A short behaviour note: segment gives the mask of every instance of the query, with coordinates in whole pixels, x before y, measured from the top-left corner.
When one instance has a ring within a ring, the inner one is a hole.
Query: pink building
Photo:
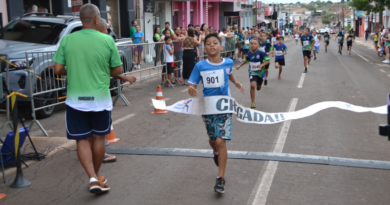
[[[193,2],[172,2],[173,22],[174,27],[178,26],[187,28],[188,24],[199,25],[205,23],[209,26],[213,26],[215,30],[219,30],[219,0],[208,1],[208,8],[206,11],[206,2],[203,0],[197,0]]]

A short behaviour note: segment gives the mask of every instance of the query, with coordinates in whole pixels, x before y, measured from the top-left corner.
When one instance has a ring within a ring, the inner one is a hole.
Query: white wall
[[[2,13],[3,17],[3,23],[4,27],[8,22],[8,19],[7,6],[6,0],[0,0],[0,13]]]
[[[148,43],[152,43],[153,41],[153,23],[154,23],[152,19],[153,19],[153,13],[149,13],[145,12],[144,14],[145,22],[144,20],[145,24],[145,41],[150,42]]]
[[[166,22],[170,22],[171,27],[172,25],[172,2],[168,1],[170,2],[164,2],[164,8],[163,13],[164,25],[165,23]],[[162,29],[164,29],[163,27]]]

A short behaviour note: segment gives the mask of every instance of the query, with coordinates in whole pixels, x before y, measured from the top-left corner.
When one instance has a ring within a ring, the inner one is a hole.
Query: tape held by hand
[[[179,101],[170,106],[166,106],[165,101],[152,99],[155,108],[179,113],[197,115],[201,115],[222,114],[231,113],[235,114],[238,120],[245,123],[264,124],[273,124],[283,122],[289,120],[293,120],[308,117],[315,114],[320,111],[330,108],[337,108],[359,113],[366,112],[372,112],[378,114],[387,114],[387,108],[385,105],[371,108],[353,105],[345,102],[337,101],[328,101],[317,103],[300,110],[292,112],[268,113],[247,108],[237,103],[234,98],[227,96],[211,96],[213,97],[191,98]]]

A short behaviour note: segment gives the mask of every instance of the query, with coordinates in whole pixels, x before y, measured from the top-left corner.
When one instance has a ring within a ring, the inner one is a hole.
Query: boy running
[[[167,36],[166,36],[164,40],[165,40],[164,50],[164,54],[166,57],[165,61],[166,63],[166,68],[165,66],[163,69],[163,73],[167,72],[168,80],[170,80],[166,82],[165,87],[175,87],[174,85],[170,85],[170,82],[172,82],[172,74],[174,71],[174,63],[173,52],[173,48],[171,47],[172,43],[172,41],[171,37]],[[166,71],[165,72],[165,67],[166,69]]]
[[[310,64],[311,56],[311,50],[312,50],[314,45],[314,41],[315,41],[312,35],[309,34],[310,31],[309,28],[305,28],[304,30],[304,34],[301,37],[302,50],[304,59],[304,64],[305,68],[304,73],[307,73],[307,65]]]
[[[281,79],[282,67],[285,66],[285,60],[284,55],[288,54],[287,53],[287,46],[283,43],[284,41],[284,37],[279,37],[278,41],[280,42],[274,46],[275,58],[275,68],[278,69],[279,67],[279,74],[278,79]]]
[[[313,53],[314,55],[314,60],[316,60],[316,56],[318,56],[315,54],[319,53],[320,47],[321,38],[317,33],[316,31],[313,31],[313,33],[315,41]]]
[[[273,36],[273,34],[271,34],[271,41],[272,43],[270,44],[275,45],[276,41],[276,37]]]
[[[266,42],[266,33],[262,32],[260,36],[260,48],[259,46],[260,51],[264,52],[268,55],[273,54],[272,50],[273,48],[273,46],[268,42]],[[268,63],[265,67],[265,72],[266,74],[264,80],[264,86],[267,86],[268,81],[269,65]]]
[[[201,80],[203,87],[203,97],[214,96],[218,96],[222,95],[226,96],[230,96],[229,79],[244,94],[244,89],[242,84],[238,82],[232,73],[233,69],[233,61],[230,59],[221,59],[221,40],[216,33],[206,35],[204,42],[205,46],[205,51],[208,55],[208,59],[197,63],[194,68],[189,79],[190,86],[189,86],[188,91],[189,95],[193,97],[198,96],[198,91],[195,89]],[[215,192],[221,193],[225,193],[225,180],[224,178],[227,160],[227,153],[226,140],[231,140],[232,118],[232,114],[226,114],[204,115],[202,117],[205,124],[207,133],[209,137],[209,141],[210,145],[214,151],[214,160],[217,166],[219,166],[219,171],[214,189]]]
[[[250,47],[250,40],[251,38],[248,34],[248,32],[245,32],[245,39],[244,41],[242,53],[243,53],[243,59],[245,59]]]
[[[341,56],[342,55],[342,51],[343,47],[344,36],[341,31],[340,31],[338,35],[336,37],[338,41],[339,49],[338,54],[339,52]]]
[[[295,37],[296,45],[298,44],[299,34],[297,33],[295,33]]]
[[[327,48],[329,44],[329,37],[330,39],[328,32],[325,32],[324,38],[325,46],[325,52],[327,52]]]
[[[355,39],[354,34],[353,36],[352,31],[350,31],[348,36],[347,37],[347,50],[349,51],[349,55],[351,55],[352,43],[353,41],[351,40]]]
[[[250,43],[250,49],[244,62],[242,62],[238,67],[237,65],[237,70],[239,70],[244,64],[249,63],[250,63],[248,71],[249,71],[249,76],[251,88],[250,92],[251,96],[251,102],[252,100],[251,108],[256,108],[255,101],[255,88],[257,83],[257,90],[260,91],[263,80],[264,75],[265,77],[265,66],[270,64],[269,63],[269,56],[264,52],[259,50],[259,44],[260,42],[256,39],[252,39]]]
[[[236,35],[236,42],[238,46],[238,62],[242,62],[243,58],[244,59],[242,51],[243,43],[243,39],[244,37],[242,33],[243,32],[242,28],[240,28]]]

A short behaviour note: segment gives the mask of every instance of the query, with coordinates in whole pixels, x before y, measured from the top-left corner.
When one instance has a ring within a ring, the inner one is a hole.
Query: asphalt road
[[[0,193],[6,193],[7,197],[0,201],[1,204],[181,204],[310,204],[389,204],[390,171],[324,165],[228,159],[226,177],[226,193],[222,195],[216,194],[213,190],[218,169],[211,158],[200,158],[165,156],[146,156],[118,155],[115,163],[103,165],[101,174],[107,177],[111,189],[110,193],[100,196],[94,196],[88,192],[88,178],[79,163],[74,146],[23,170],[25,177],[33,183],[30,187],[21,189],[8,188],[15,175],[7,176],[7,184],[0,184]],[[384,105],[390,89],[390,66],[381,63],[385,58],[379,58],[374,51],[360,45],[354,44],[351,57],[344,49],[343,55],[337,54],[337,43],[332,40],[326,54],[323,43],[317,60],[312,62],[302,84],[298,86],[302,77],[303,65],[301,49],[291,38],[285,41],[289,49],[281,81],[277,79],[278,71],[274,67],[274,58],[271,58],[269,84],[256,93],[257,109],[266,112],[279,112],[299,110],[318,102],[327,101],[343,101],[362,106],[373,107]],[[369,113],[357,113],[335,109],[327,109],[307,118],[271,125],[244,124],[234,119],[232,141],[228,143],[228,150],[240,151],[275,152],[375,160],[390,160],[390,142],[385,138],[378,136],[378,124],[386,122],[386,116]],[[162,115],[150,114],[153,109],[150,99],[155,97],[159,79],[155,79],[123,90],[131,104],[128,108],[120,101],[113,110],[114,129],[117,137],[121,140],[109,146],[115,147],[185,148],[198,149],[210,149],[202,120],[199,116],[182,115],[170,112]],[[65,137],[64,110],[58,110],[51,118],[40,121],[52,137]],[[250,107],[249,82],[247,69],[233,72],[247,89],[244,96],[235,87],[231,88],[232,94],[242,105]],[[168,105],[189,97],[184,86],[179,86],[174,89],[162,89]],[[31,132],[36,136],[42,136],[36,125]]]

